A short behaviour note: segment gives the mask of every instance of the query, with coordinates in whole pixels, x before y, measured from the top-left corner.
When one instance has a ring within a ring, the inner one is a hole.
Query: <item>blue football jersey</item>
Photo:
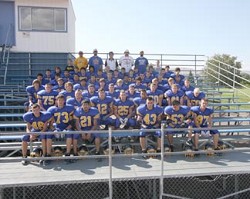
[[[146,104],[146,99],[142,99],[141,97],[136,97],[133,101],[136,106],[139,107],[141,105]]]
[[[128,99],[133,101],[134,99],[140,97],[140,93],[136,92],[135,91],[132,95],[128,90],[126,93]]]
[[[117,113],[120,117],[124,118],[128,116],[129,114],[129,108],[133,106],[134,106],[134,104],[131,100],[127,99],[124,101],[120,100],[122,99],[117,99],[116,101],[115,99],[114,106],[118,107],[117,108]]]
[[[83,92],[83,95],[82,93],[83,98],[85,98],[86,100],[86,98],[90,99],[91,97],[98,96],[98,94],[99,93],[95,92],[92,94],[91,94],[88,92]]]
[[[77,108],[82,106],[82,101],[85,99],[83,98],[79,101],[76,100],[76,98],[71,98],[67,100],[66,103],[68,105],[70,105],[76,108],[77,106]]]
[[[75,93],[73,89],[71,92],[67,92],[66,90],[62,91],[58,94],[62,94],[64,97],[66,102],[67,99],[74,98],[75,97]]]
[[[172,102],[175,100],[181,101],[180,100],[184,95],[183,91],[179,90],[178,89],[177,93],[173,93],[173,91],[171,90],[169,90],[165,92],[165,96],[168,98],[169,97],[171,102]]]
[[[172,120],[172,123],[171,123],[173,126],[178,128],[183,122],[185,117],[185,115],[186,117],[190,110],[190,108],[186,106],[180,106],[179,110],[177,111],[173,109],[173,106],[166,106],[164,110],[164,114]]]
[[[78,108],[78,109],[74,111],[74,117],[75,119],[79,119],[79,123],[82,130],[87,130],[91,129],[94,125],[94,121],[95,119],[99,119],[99,113],[98,109],[97,109],[93,107],[91,107],[88,112],[85,112],[82,108]]]
[[[49,93],[44,90],[43,90],[39,92],[38,93],[38,99],[42,101],[42,104],[45,110],[46,108],[46,110],[50,107],[55,105],[56,97],[58,94],[58,92],[53,90],[50,92]]]
[[[32,131],[37,132],[42,131],[46,122],[49,122],[52,118],[53,117],[51,113],[47,112],[40,112],[40,116],[38,117],[36,117],[32,112],[28,112],[23,115],[23,120],[28,123],[30,123],[32,127]]]
[[[27,95],[32,98],[32,103],[37,103],[38,99],[37,93],[42,90],[44,90],[44,87],[42,86],[39,87],[37,91],[34,87],[35,86],[27,86],[26,89]]]
[[[159,104],[159,98],[160,96],[163,97],[163,92],[161,90],[157,90],[154,92],[150,91],[152,90],[147,90],[147,93],[148,97],[152,97],[154,99],[154,103],[157,104]]]
[[[144,105],[142,105],[137,108],[137,114],[141,115],[142,117],[142,124],[146,126],[148,128],[153,128],[153,126],[157,124],[159,122],[161,122],[157,119],[159,115],[163,113],[163,108],[157,105],[154,105],[153,109],[151,110],[148,109],[146,104]]]
[[[56,128],[60,128],[58,129],[63,130],[69,126],[69,122],[72,118],[73,117],[74,107],[72,106],[66,105],[62,108],[60,108],[56,106],[53,106],[48,109],[47,112],[50,112],[54,117],[54,121],[56,124]]]
[[[209,118],[213,113],[214,112],[213,109],[209,108],[207,108],[203,111],[201,110],[199,106],[193,106],[195,107],[191,107],[191,112],[196,115],[196,119],[200,125],[202,127],[207,126],[207,123]]]
[[[199,106],[201,99],[204,99],[205,98],[205,94],[204,92],[200,92],[198,96],[194,96],[194,95],[193,91],[187,91],[186,94],[188,100],[190,100],[191,104],[191,106]]]
[[[98,108],[99,112],[101,117],[103,117],[111,113],[110,105],[112,105],[114,100],[113,99],[112,97],[108,96],[105,97],[105,99],[101,99],[97,96],[95,96],[90,99],[90,100],[93,106]]]

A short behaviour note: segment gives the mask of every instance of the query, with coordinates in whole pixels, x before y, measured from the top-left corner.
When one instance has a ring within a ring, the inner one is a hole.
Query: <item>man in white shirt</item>
[[[107,72],[111,70],[114,71],[116,69],[118,69],[118,64],[117,60],[113,58],[114,56],[114,54],[111,50],[111,52],[109,52],[109,57],[105,62],[105,71]]]
[[[132,57],[130,56],[129,55],[129,50],[125,50],[124,54],[125,55],[121,57],[119,61],[119,66],[120,64],[121,68],[125,68],[126,73],[128,73],[131,68],[132,70],[132,67],[134,63],[134,61]]]

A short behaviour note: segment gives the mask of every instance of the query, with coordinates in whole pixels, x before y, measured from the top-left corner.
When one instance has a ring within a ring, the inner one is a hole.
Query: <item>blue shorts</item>
[[[110,117],[106,118],[105,120],[102,118],[100,118],[99,123],[99,125],[106,125],[115,126],[116,119],[113,119]]]
[[[166,130],[166,134],[181,134],[184,132],[182,131],[168,131],[167,129],[176,129],[177,129],[181,127],[173,127],[170,126],[169,125]],[[184,127],[182,128],[187,128],[185,127]]]
[[[80,134],[65,134],[65,138],[68,139],[74,139],[78,140],[80,138]]]
[[[45,139],[54,139],[55,138],[54,134],[48,133],[50,134],[43,134],[37,135],[37,139],[43,140],[43,139],[47,140]],[[22,137],[22,141],[26,142],[30,142],[30,134],[27,134]]]
[[[125,125],[129,127],[133,127],[137,124],[136,123],[135,119],[133,119],[129,118],[127,124]],[[115,122],[115,127],[118,128],[119,128],[119,127],[121,124],[120,120],[118,119],[116,119]]]
[[[22,141],[25,142],[30,142],[30,135],[28,134],[24,135],[23,134]],[[40,135],[37,135],[36,139],[40,139]]]
[[[219,131],[217,130],[210,130],[210,134],[212,135],[217,134],[219,134]],[[201,131],[200,130],[196,130],[192,133],[197,134],[197,133],[201,134]],[[201,126],[201,128],[208,128],[208,126]],[[197,128],[195,125],[194,128]]]
[[[41,140],[46,139],[46,140],[49,139],[54,139],[55,137],[54,133],[53,135],[52,132],[48,133],[50,134],[41,134],[40,137]],[[47,133],[47,132],[46,131],[46,133]]]
[[[149,135],[155,136],[160,138],[161,136],[161,132],[160,131],[156,131],[146,132],[143,131],[139,133],[140,137],[150,136]],[[149,127],[148,129],[150,129]],[[141,130],[143,130],[142,128]]]
[[[85,128],[81,128],[82,132],[83,130],[82,134],[89,133],[86,131],[91,131],[91,128],[93,127],[87,127]],[[99,138],[100,137],[100,133],[91,133],[91,139]],[[80,138],[80,133],[79,136]]]

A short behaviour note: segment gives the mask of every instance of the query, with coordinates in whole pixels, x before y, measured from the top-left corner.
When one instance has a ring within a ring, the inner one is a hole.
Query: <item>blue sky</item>
[[[76,17],[76,51],[82,50],[85,52],[91,52],[95,47],[100,52],[107,52],[111,50],[115,52],[123,52],[128,49],[132,52],[136,53],[143,49],[147,53],[167,53],[202,54],[211,56],[217,53],[221,54],[225,53],[238,57],[238,61],[242,61],[244,69],[250,67],[250,1],[246,0],[153,0],[128,0],[124,1],[118,0],[72,0]]]

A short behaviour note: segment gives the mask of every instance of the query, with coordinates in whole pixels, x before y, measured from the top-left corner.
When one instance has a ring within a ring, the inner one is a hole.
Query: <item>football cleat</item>
[[[40,147],[36,147],[36,149],[35,147],[31,153],[30,152],[30,157],[34,157],[32,158],[37,157],[41,157],[42,155],[42,149]]]
[[[207,156],[213,156],[214,154],[213,147],[211,143],[207,143],[205,146],[205,150],[208,152],[206,152]]]
[[[105,155],[109,155],[109,147],[107,146],[105,146],[103,150],[103,151]],[[111,154],[115,154],[115,150],[114,147],[112,147]]]
[[[58,157],[63,156],[63,151],[62,147],[58,146],[55,146],[53,149],[53,156]]]
[[[88,155],[88,147],[87,149],[86,145],[81,145],[78,150],[78,155],[80,156],[84,156]]]
[[[151,145],[147,147],[147,153],[149,154],[156,153],[156,149],[152,146]],[[151,158],[155,158],[157,156],[155,155],[150,155],[147,157]]]
[[[128,155],[132,155],[134,152],[134,150],[131,145],[128,145],[124,146],[124,151],[123,149],[124,154]]]

